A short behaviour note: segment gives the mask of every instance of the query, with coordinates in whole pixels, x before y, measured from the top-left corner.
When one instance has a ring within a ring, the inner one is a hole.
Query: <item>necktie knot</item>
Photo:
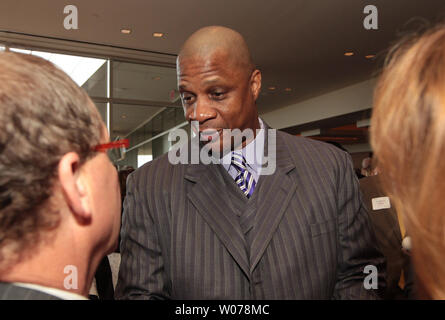
[[[241,155],[236,153],[233,153],[232,156],[232,163],[238,171],[242,171],[243,173],[246,169],[247,171],[247,162],[244,157],[244,156]]]
[[[238,172],[238,174],[235,181],[238,186],[247,198],[250,198],[253,193],[256,183],[254,178],[252,174],[248,171],[247,167],[247,163],[245,159],[242,155],[233,152],[232,157],[232,164]]]

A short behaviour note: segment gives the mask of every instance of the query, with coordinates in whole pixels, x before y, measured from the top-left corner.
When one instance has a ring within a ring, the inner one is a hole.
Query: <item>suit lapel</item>
[[[254,195],[259,203],[255,220],[254,233],[249,260],[245,249],[246,241],[236,215],[228,205],[230,199],[226,189],[224,179],[218,169],[218,165],[188,165],[186,170],[185,179],[193,183],[187,195],[189,199],[209,225],[229,252],[248,278],[259,262],[274,234],[297,188],[297,181],[294,177],[295,165],[284,139],[277,131],[276,144],[276,155],[269,155],[269,161],[276,161],[276,172],[271,175],[262,175]],[[265,150],[268,150],[268,144],[274,141],[268,141],[267,129],[270,129],[265,122],[266,133]]]
[[[274,174],[270,175],[262,175],[260,178],[256,198],[259,202],[257,206],[258,210],[256,214],[254,230],[254,236],[250,253],[250,271],[253,271],[264,253],[276,230],[287,208],[292,197],[294,196],[297,185],[297,179],[292,179],[290,176],[295,169],[295,165],[290,154],[283,138],[277,132],[276,143],[276,155],[272,158],[269,154],[269,161],[276,161],[276,170]],[[267,130],[266,137],[265,151],[269,143],[273,143],[273,141],[268,141]]]
[[[246,245],[244,236],[242,232],[236,215],[228,204],[230,200],[226,189],[224,180],[219,171],[218,166],[213,164],[207,165],[199,164],[201,165],[189,165],[186,172],[185,178],[194,184],[188,193],[188,198],[212,229],[243,271],[249,277],[248,259],[245,247]]]

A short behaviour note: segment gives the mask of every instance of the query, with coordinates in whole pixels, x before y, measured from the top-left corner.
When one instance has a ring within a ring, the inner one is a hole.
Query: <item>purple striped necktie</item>
[[[251,197],[254,191],[256,182],[252,174],[248,171],[246,162],[245,158],[241,155],[236,153],[232,153],[232,164],[238,172],[238,174],[235,179],[235,181],[238,186],[247,198]]]

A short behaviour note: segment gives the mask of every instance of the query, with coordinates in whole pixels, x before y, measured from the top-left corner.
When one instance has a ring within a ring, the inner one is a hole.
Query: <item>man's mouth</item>
[[[223,130],[224,129],[207,129],[203,130],[200,130],[200,140],[204,142],[207,142],[214,141],[220,137],[222,136]]]

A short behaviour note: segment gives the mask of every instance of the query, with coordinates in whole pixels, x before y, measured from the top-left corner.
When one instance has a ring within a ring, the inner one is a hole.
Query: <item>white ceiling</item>
[[[256,62],[263,72],[263,94],[259,100],[260,112],[265,112],[275,108],[293,103],[367,79],[377,70],[378,61],[364,59],[365,55],[383,52],[408,20],[414,17],[422,17],[433,22],[445,15],[445,0],[335,0],[227,0],[223,1],[209,0],[74,0],[67,1],[53,0],[1,0],[0,5],[0,30],[131,48],[172,54],[176,54],[184,40],[198,28],[208,25],[223,25],[234,28],[244,35]],[[77,6],[79,11],[79,30],[65,30],[63,26],[63,7],[69,3]],[[364,6],[374,4],[379,9],[379,30],[368,30],[363,29]],[[122,35],[119,30],[124,27],[133,29],[131,35]],[[165,38],[152,38],[152,32],[166,32]],[[356,53],[353,57],[345,57],[343,53],[350,50]],[[267,91],[267,86],[277,86],[276,92]],[[283,92],[286,87],[292,88],[292,92]]]
[[[120,62],[116,62],[114,69],[114,83],[113,85],[116,89],[114,93],[114,98],[120,98],[142,100],[148,100],[170,103],[170,92],[176,89],[176,73],[175,69],[171,68],[156,66],[135,64]]]

